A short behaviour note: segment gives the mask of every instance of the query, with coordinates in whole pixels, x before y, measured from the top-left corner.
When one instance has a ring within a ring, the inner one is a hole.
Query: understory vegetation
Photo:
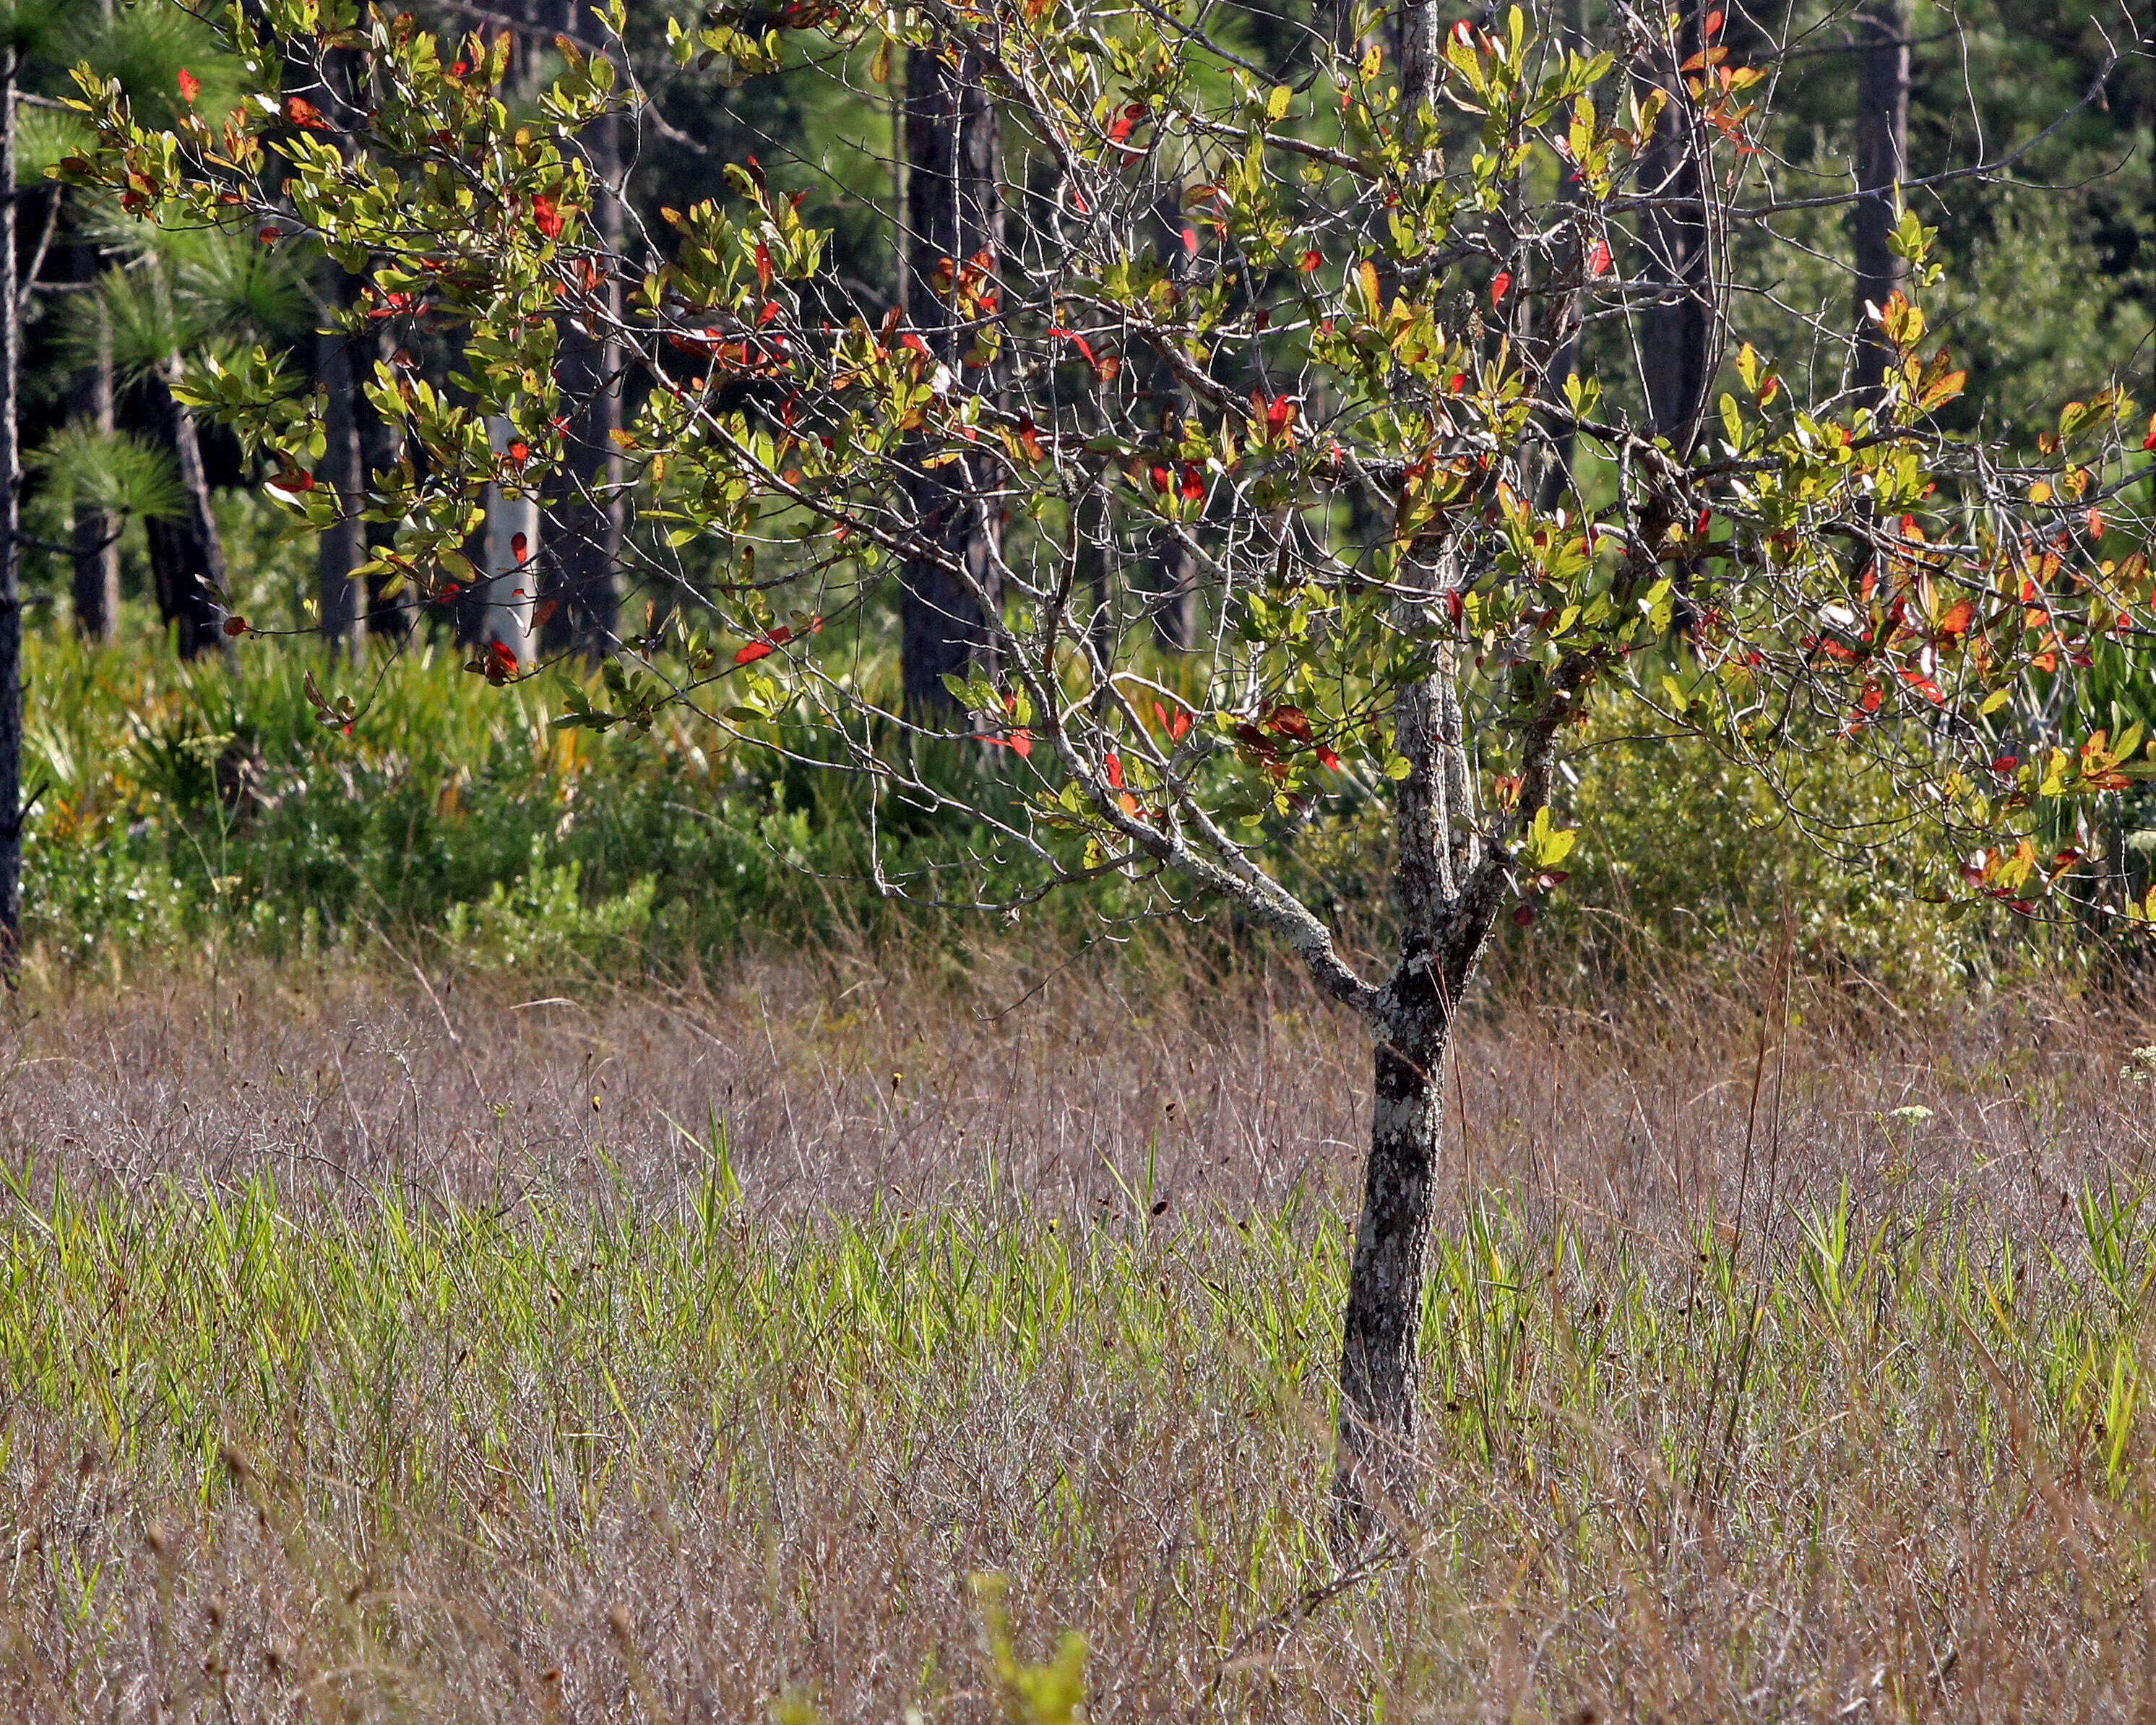
[[[2134,1717],[2156,1665],[2143,1592],[2156,1517],[2148,1300],[2156,1220],[2147,1203],[2155,1025],[2115,1010],[2013,998],[1943,1029],[1853,1019],[1831,988],[1691,988],[1684,1005],[1605,1019],[1525,1001],[1484,1018],[1457,1049],[1462,1111],[1426,1304],[1425,1478],[1371,1556],[1342,1572],[1326,1542],[1332,1381],[1355,1137],[1353,1035],[1298,983],[1255,972],[1213,991],[1135,993],[1116,967],[1035,972],[1023,950],[744,964],[709,986],[530,999],[483,979],[320,978],[255,966],[136,992],[55,993],[5,1073],[6,1186],[0,1231],[0,1521],[8,1530],[0,1677],[14,1717],[362,1719],[1128,1718]]]
[[[685,715],[607,736],[552,725],[572,670],[502,691],[467,674],[455,647],[420,644],[367,668],[367,702],[349,735],[322,724],[307,697],[304,656],[265,653],[237,670],[213,659],[176,667],[137,641],[102,649],[53,636],[29,644],[36,701],[27,737],[37,840],[28,855],[25,945],[33,970],[115,978],[187,954],[305,958],[343,951],[403,963],[418,947],[454,966],[571,978],[722,963],[747,940],[871,934],[950,940],[932,917],[880,900],[871,879],[867,793],[856,779],[736,747]],[[1571,862],[1576,890],[1552,898],[1532,935],[1534,968],[1594,988],[1678,961],[1727,974],[1788,936],[1804,965],[1917,1008],[1951,1000],[2039,955],[2070,974],[2091,958],[2000,912],[1951,921],[1876,861],[1850,867],[1844,852],[1899,814],[1894,795],[1823,748],[1799,794],[1844,831],[1799,831],[1764,786],[1697,741],[1614,737],[1584,752],[1567,800],[1582,836]],[[1281,862],[1375,948],[1383,945],[1392,814],[1382,795],[1348,782],[1322,813],[1321,840]],[[952,830],[888,798],[878,813],[888,870],[949,862]],[[1038,910],[1082,937],[1112,932],[1142,899],[1113,878]],[[954,751],[939,770],[968,783],[988,769]]]

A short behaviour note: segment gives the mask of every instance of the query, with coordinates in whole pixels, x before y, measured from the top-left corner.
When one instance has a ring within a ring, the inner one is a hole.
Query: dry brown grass
[[[1619,1018],[1531,1001],[1488,1012],[1466,1034],[1430,1325],[1426,1487],[1368,1568],[1342,1578],[1325,1548],[1326,1384],[1367,1057],[1354,1032],[1285,974],[1255,970],[1169,988],[1135,962],[1055,970],[1004,951],[965,967],[918,956],[767,957],[698,987],[521,995],[485,980],[260,972],[41,1001],[13,1034],[0,1122],[19,1183],[3,1241],[0,1692],[18,1717],[752,1719],[780,1702],[844,1719],[1035,1717],[993,1651],[974,1576],[1004,1576],[1021,1664],[1081,1634],[1090,1717],[1797,1718],[2137,1717],[2155,1702],[2147,1300],[2152,1228],[2135,1212],[2092,1246],[2089,1193],[2138,1193],[2156,1113],[2120,1065],[2154,1034],[2130,1011],[2030,993],[1940,1024],[1857,1017],[1820,992],[1784,1027],[1768,1001],[1681,988]],[[706,1139],[722,1118],[734,1194]]]

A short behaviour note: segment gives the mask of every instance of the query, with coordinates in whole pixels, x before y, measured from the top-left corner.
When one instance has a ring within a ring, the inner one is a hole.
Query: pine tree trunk
[[[1002,252],[998,119],[977,55],[953,49],[951,61],[934,44],[909,51],[907,69],[907,223],[901,281],[905,316],[955,390],[960,388],[974,333],[943,283],[955,271],[983,261],[993,274]],[[941,678],[987,669],[991,654],[987,606],[994,604],[999,587],[993,562],[1000,541],[1001,521],[978,500],[988,476],[985,463],[963,458],[940,468],[914,470],[908,490],[922,534],[966,578],[929,557],[909,559],[902,569],[901,622],[902,690],[906,708],[916,715],[948,715],[955,706]]]
[[[1578,369],[1588,283],[1586,236],[1575,223],[1573,236],[1564,247],[1558,267],[1559,277],[1576,285],[1550,296],[1547,312],[1551,352],[1545,374],[1560,384]],[[1556,432],[1538,493],[1540,506],[1546,511],[1554,510],[1567,490],[1573,486],[1577,436],[1569,423]],[[1586,56],[1589,51],[1584,0],[1563,0],[1561,41],[1567,52]],[[1562,169],[1560,194],[1567,208],[1578,213],[1586,208],[1584,182],[1576,166]]]
[[[72,511],[72,607],[76,631],[85,641],[105,642],[113,639],[117,630],[120,601],[119,521],[111,512],[78,501]],[[96,350],[90,362],[79,368],[70,378],[69,410],[72,421],[108,438],[115,429],[114,380],[109,326],[99,314]],[[80,237],[69,244],[70,280],[78,284],[95,284],[102,260],[96,245]]]
[[[1856,357],[1854,381],[1860,399],[1875,406],[1883,399],[1882,372],[1893,360],[1892,347],[1866,307],[1880,308],[1907,284],[1907,262],[1892,253],[1888,244],[1895,225],[1897,188],[1906,172],[1911,74],[1909,0],[1866,0],[1852,21],[1858,44],[1857,141],[1856,167],[1860,197],[1854,214]]]
[[[400,640],[410,634],[416,595],[408,585],[392,593],[387,590],[388,574],[379,572],[369,575],[364,618],[368,634],[386,639]],[[403,452],[398,423],[378,412],[362,393],[357,398],[363,461],[369,471],[393,471]],[[394,543],[395,521],[370,521],[363,524],[368,557]],[[393,367],[401,348],[394,336],[386,326],[380,328],[373,341],[374,358]]]
[[[1677,67],[1699,50],[1702,37],[1697,0],[1688,0],[1680,11],[1668,65],[1658,68],[1660,84],[1668,95],[1640,175],[1640,190],[1655,203],[1640,216],[1640,237],[1646,256],[1645,277],[1656,288],[1655,301],[1642,314],[1640,331],[1643,381],[1652,434],[1666,438],[1680,458],[1688,454],[1697,434],[1707,395],[1713,327],[1713,305],[1706,206],[1691,102]]]
[[[20,466],[18,431],[20,325],[16,258],[17,94],[18,49],[0,44],[0,973],[12,983],[18,967],[21,910],[23,693],[21,675],[22,611],[19,576],[19,513]]]
[[[567,470],[573,491],[556,512],[552,567],[557,577],[547,593],[540,641],[549,655],[578,648],[594,656],[608,651],[614,643],[619,621],[622,512],[618,494],[623,468],[613,434],[620,428],[620,390],[613,379],[618,355],[602,326],[572,315],[564,319],[557,366],[564,393],[578,405],[567,440]],[[593,174],[602,185],[611,185],[618,172],[617,119],[609,114],[588,127],[583,139]],[[619,256],[623,235],[619,200],[601,193],[593,215],[606,251]],[[610,321],[618,309],[618,280],[610,270],[593,292],[595,314]]]
[[[1196,644],[1198,627],[1198,567],[1195,554],[1179,533],[1163,528],[1156,536],[1152,562],[1150,608],[1157,642],[1172,651],[1187,651]],[[1171,180],[1155,212],[1158,255],[1171,281],[1180,284],[1187,275],[1190,252],[1183,241],[1185,229],[1180,178]],[[1184,398],[1174,372],[1164,358],[1157,357],[1148,382],[1159,429],[1171,434],[1183,416]]]
[[[189,659],[228,644],[222,631],[223,612],[220,600],[226,574],[220,538],[213,515],[196,424],[191,411],[172,392],[183,365],[175,354],[148,386],[156,400],[160,431],[173,453],[183,501],[180,515],[146,523],[155,589],[162,616],[168,627],[176,626],[180,655]]]
[[[361,441],[353,348],[360,338],[341,328],[325,326],[316,337],[317,379],[325,392],[325,454],[318,474],[335,487],[340,503],[338,516],[319,534],[317,544],[317,627],[331,655],[357,655],[365,642],[360,583],[352,572],[367,560],[366,536],[361,515],[366,489],[364,454]],[[322,293],[326,305],[340,311],[353,304],[358,283],[332,259],[322,263]]]

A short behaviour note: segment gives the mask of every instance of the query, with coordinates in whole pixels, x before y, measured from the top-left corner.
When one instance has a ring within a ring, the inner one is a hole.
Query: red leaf
[[[558,239],[562,228],[562,217],[551,197],[542,194],[532,198],[532,214],[535,225],[542,236],[551,240]]]
[[[1711,11],[1707,13],[1703,24],[1703,34],[1710,39],[1719,32],[1724,21],[1724,13],[1718,8]]]
[[[507,446],[506,454],[510,461],[520,467],[527,461],[530,454],[529,446],[523,440],[512,440]]]
[[[1118,754],[1113,751],[1107,751],[1104,756],[1104,767],[1110,788],[1120,790],[1123,788],[1125,783],[1124,772]]]
[[[1337,753],[1327,745],[1320,744],[1317,748],[1318,757],[1323,766],[1328,769],[1337,770],[1340,763]]]
[[[191,106],[195,103],[201,90],[200,81],[187,69],[182,68],[177,71],[177,88],[182,99]]]
[[[1146,116],[1147,109],[1142,103],[1132,103],[1111,125],[1108,134],[1111,142],[1120,143],[1126,140],[1137,123]]]
[[[1320,252],[1315,249],[1305,251],[1300,260],[1299,270],[1303,273],[1312,273],[1321,266],[1322,259]]]
[[[305,98],[295,95],[285,97],[285,116],[289,123],[301,129],[329,130],[328,122],[320,110]]]
[[[755,253],[755,265],[760,286],[767,288],[773,275],[773,262],[767,243],[759,240]]]
[[[227,618],[223,625],[223,631],[227,636],[236,637],[248,633],[249,626],[244,617],[235,614]]]
[[[1464,372],[1455,372],[1450,377],[1448,382],[1448,393],[1455,395],[1461,393],[1464,388],[1466,381]]]
[[[1472,31],[1469,22],[1465,18],[1456,21],[1452,28],[1451,33],[1453,39],[1462,46],[1472,46]]]
[[[1182,468],[1180,494],[1186,501],[1197,501],[1205,495],[1205,485],[1199,470],[1194,463],[1184,462]]]
[[[258,230],[257,239],[264,245],[275,244],[282,236],[279,229],[273,225],[264,225]]]
[[[1502,303],[1511,286],[1512,279],[1509,271],[1501,270],[1493,278],[1491,284],[1491,295],[1493,305]]]
[[[1943,691],[1935,681],[1920,672],[1904,669],[1898,673],[1903,680],[1934,705],[1943,704],[1944,700]]]
[[[1606,241],[1598,240],[1589,251],[1588,261],[1589,276],[1599,276],[1609,270],[1612,263],[1611,249]]]
[[[1974,620],[1974,607],[1971,601],[1964,599],[1953,605],[1942,619],[1938,625],[1938,633],[1943,636],[1957,636],[1966,633]]]
[[[1166,466],[1154,465],[1149,470],[1149,479],[1154,490],[1161,495],[1167,495],[1172,488],[1173,478],[1169,470]]]
[[[1199,243],[1198,234],[1194,228],[1187,225],[1181,229],[1182,242],[1187,253],[1194,254],[1198,251]]]
[[[1029,731],[1022,728],[1012,732],[1008,739],[1008,746],[1022,758],[1029,758],[1032,749],[1032,742]]]
[[[1312,741],[1312,732],[1308,718],[1300,708],[1290,705],[1278,705],[1270,712],[1264,721],[1268,728],[1305,744]]]
[[[773,644],[769,641],[756,640],[744,644],[734,656],[733,663],[737,665],[750,664],[773,652]]]
[[[1522,903],[1512,911],[1512,920],[1516,926],[1522,927],[1529,926],[1535,919],[1537,913],[1535,906]]]
[[[2156,451],[2156,413],[2152,413],[2148,432],[2143,441],[2142,447],[2144,451]]]
[[[900,337],[900,346],[926,357],[930,357],[930,351],[922,337],[916,332],[907,331]]]
[[[520,567],[527,561],[529,553],[529,543],[526,535],[520,531],[511,535],[511,546],[512,555]]]

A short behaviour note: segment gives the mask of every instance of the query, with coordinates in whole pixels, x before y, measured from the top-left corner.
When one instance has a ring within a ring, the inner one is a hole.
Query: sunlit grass
[[[367,1718],[542,1717],[543,1706],[729,1717],[778,1697],[838,1717],[965,1717],[1057,1690],[1055,1634],[1083,1637],[1095,1717],[1168,1703],[1224,1717],[1353,1717],[1465,1707],[1513,1685],[1523,1706],[1732,1714],[1748,1694],[1804,1715],[1926,1693],[2031,1696],[2071,1649],[2097,1694],[2128,1693],[2151,1532],[2146,1312],[2156,1220],[2137,1188],[2083,1190],[2071,1246],[2036,1250],[1953,1206],[1840,1202],[1648,1239],[1582,1214],[1537,1228],[1494,1194],[1445,1221],[1424,1310],[1426,1486],[1391,1514],[1389,1549],[1343,1583],[1325,1539],[1332,1368],[1346,1239],[1327,1205],[1156,1219],[1138,1183],[1097,1219],[1045,1210],[993,1183],[973,1203],[760,1220],[745,1209],[717,1133],[699,1176],[670,1196],[474,1206],[390,1188],[280,1194],[270,1180],[97,1191],[16,1174],[0,1249],[6,1524],[16,1553],[5,1629],[14,1681],[88,1713],[111,1697],[100,1662],[252,1717],[323,1696]]]

